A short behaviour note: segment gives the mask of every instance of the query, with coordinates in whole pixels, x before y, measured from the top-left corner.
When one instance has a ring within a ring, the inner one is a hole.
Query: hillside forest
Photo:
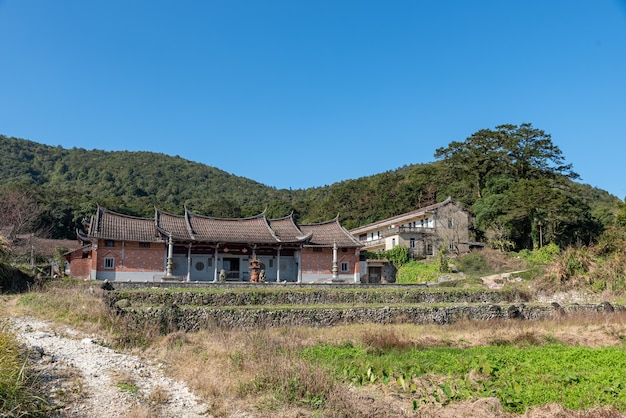
[[[312,223],[330,220],[337,216],[344,227],[349,229],[441,201],[449,196],[466,207],[474,216],[473,231],[474,239],[504,250],[534,249],[552,242],[560,247],[591,244],[606,230],[617,224],[626,225],[626,204],[615,196],[580,182],[579,177],[548,133],[529,124],[520,124],[479,130],[463,140],[451,142],[448,146],[434,150],[433,163],[407,165],[392,171],[308,189],[278,189],[205,165],[174,156],[151,152],[102,151],[48,146],[27,140],[0,135],[0,231],[8,231],[12,234],[31,232],[51,238],[73,239],[84,220],[93,214],[97,205],[129,215],[152,217],[155,207],[174,214],[182,214],[185,207],[198,214],[220,217],[249,217],[265,211],[269,219],[292,214],[299,223]]]

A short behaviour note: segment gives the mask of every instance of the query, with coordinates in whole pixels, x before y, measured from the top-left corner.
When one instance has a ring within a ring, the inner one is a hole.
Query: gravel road
[[[161,366],[133,355],[120,353],[99,344],[97,338],[64,326],[60,326],[31,317],[14,317],[7,320],[19,340],[31,349],[38,369],[45,384],[48,397],[53,404],[60,406],[54,416],[59,418],[68,417],[208,417],[207,408],[184,384],[164,376]]]

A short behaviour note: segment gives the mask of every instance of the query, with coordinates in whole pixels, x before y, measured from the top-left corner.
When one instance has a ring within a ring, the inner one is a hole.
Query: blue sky
[[[625,199],[626,191],[626,0],[426,1],[308,0],[208,1],[113,0],[103,1],[0,0],[0,133],[55,146],[111,150],[154,151],[193,160],[278,188],[308,188],[393,170],[407,164],[433,162],[435,149],[463,140],[479,129],[528,122],[547,132],[585,182]]]

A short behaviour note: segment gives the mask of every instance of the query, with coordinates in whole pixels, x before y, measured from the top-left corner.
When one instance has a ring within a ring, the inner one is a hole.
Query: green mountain
[[[325,221],[338,215],[345,228],[351,228],[411,210],[451,196],[471,209],[485,199],[476,195],[462,173],[454,173],[449,167],[447,158],[428,164],[410,165],[375,175],[336,183],[329,186],[299,190],[276,189],[246,178],[230,174],[219,169],[173,156],[150,152],[111,152],[78,148],[67,149],[40,144],[32,141],[0,135],[0,195],[17,191],[30,194],[40,204],[35,227],[56,238],[73,238],[83,218],[92,214],[97,203],[109,209],[136,216],[152,216],[154,207],[173,213],[182,213],[185,207],[199,214],[223,217],[247,217],[266,211],[268,218],[281,217],[293,212],[298,222],[307,223]],[[604,191],[574,182],[560,174],[558,185],[549,187],[562,189],[565,199],[573,199],[577,209],[570,214],[577,224],[575,230],[592,226],[580,224],[584,216],[593,221],[593,235],[612,222],[618,199]],[[477,229],[476,236],[481,240],[490,226],[486,222],[483,230]],[[557,228],[572,227],[561,219]],[[576,233],[586,239],[591,235]]]

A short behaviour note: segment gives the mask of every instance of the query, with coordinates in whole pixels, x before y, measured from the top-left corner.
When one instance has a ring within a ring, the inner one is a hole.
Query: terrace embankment
[[[486,320],[539,320],[565,316],[569,314],[582,312],[610,314],[615,311],[621,311],[625,308],[605,302],[597,304],[580,304],[534,303],[525,292],[484,289],[470,290],[387,285],[379,286],[313,286],[299,285],[295,286],[257,285],[249,286],[217,285],[205,287],[165,288],[122,286],[114,283],[114,288],[105,294],[106,301],[114,310],[139,324],[159,326],[163,332],[176,330],[191,331],[215,327],[248,329],[288,325],[295,326],[329,326],[360,323],[380,323],[450,324],[463,319]]]

